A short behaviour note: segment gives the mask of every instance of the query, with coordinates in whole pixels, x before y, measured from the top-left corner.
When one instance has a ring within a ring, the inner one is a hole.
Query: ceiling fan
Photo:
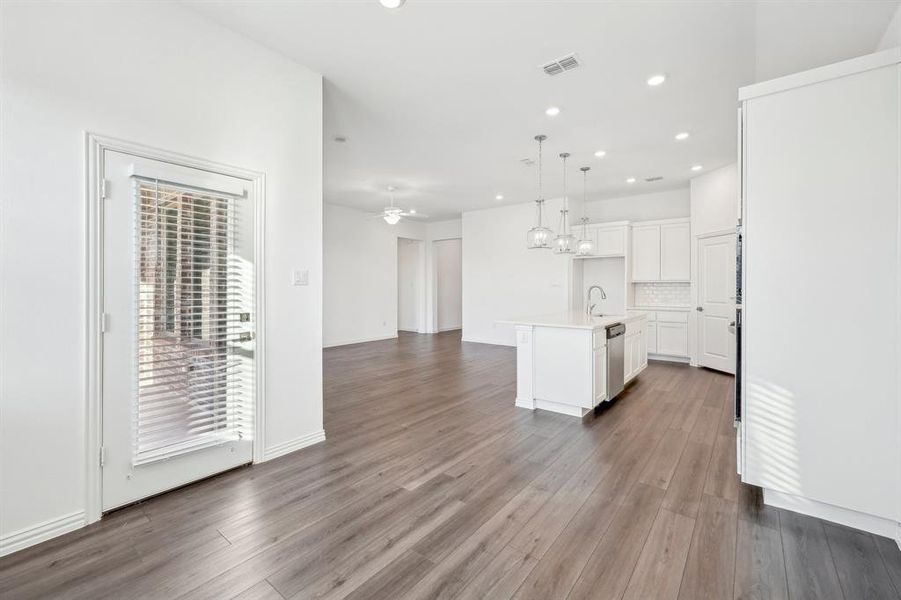
[[[390,206],[384,208],[382,212],[371,215],[371,218],[381,218],[390,225],[395,225],[403,218],[428,218],[427,215],[418,214],[415,209],[411,208],[405,212],[401,207],[396,207],[394,201],[394,192],[396,188],[390,185],[387,189],[390,196]]]

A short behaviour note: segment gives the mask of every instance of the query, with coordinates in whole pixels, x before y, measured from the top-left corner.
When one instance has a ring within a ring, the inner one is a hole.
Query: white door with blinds
[[[248,181],[112,151],[104,152],[103,271],[102,508],[107,511],[251,461],[255,393],[254,214]]]

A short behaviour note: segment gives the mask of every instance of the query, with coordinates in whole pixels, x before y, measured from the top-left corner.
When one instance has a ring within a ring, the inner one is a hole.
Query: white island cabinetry
[[[579,417],[584,416],[599,404],[607,400],[607,351],[606,326],[617,323],[625,323],[627,330],[627,336],[623,375],[626,382],[638,375],[647,364],[646,345],[644,337],[644,315],[589,317],[582,311],[571,311],[562,313],[507,321],[502,322],[516,327],[517,365],[517,388],[516,405],[528,409],[543,409]]]
[[[626,322],[624,361],[624,382],[627,383],[640,373],[647,365],[647,348],[646,327],[645,318],[639,318]]]

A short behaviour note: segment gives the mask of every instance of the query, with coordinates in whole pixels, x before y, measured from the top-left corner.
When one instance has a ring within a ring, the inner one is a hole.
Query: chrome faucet
[[[596,305],[591,303],[591,298],[593,290],[597,290],[600,292],[602,300],[606,300],[607,296],[604,290],[601,286],[597,285],[593,285],[588,288],[586,305],[587,307],[587,314],[590,318],[593,314],[593,312]]]

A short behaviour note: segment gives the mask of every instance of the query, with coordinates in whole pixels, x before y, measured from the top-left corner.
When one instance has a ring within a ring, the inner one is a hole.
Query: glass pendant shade
[[[589,235],[588,228],[588,219],[584,217],[581,220],[581,235],[577,245],[576,253],[580,256],[590,256],[594,254],[595,244]]]
[[[543,208],[544,200],[539,198],[536,202],[537,216],[537,225],[527,232],[527,249],[547,249],[551,247],[551,242],[553,238],[553,232],[548,228],[543,225]]]
[[[553,236],[553,233],[548,227],[537,226],[530,229],[527,233],[527,245],[528,249],[545,249],[550,248],[550,243]]]
[[[547,136],[543,135],[538,135],[534,138],[538,143],[538,196],[536,200],[536,210],[537,224],[527,232],[527,249],[550,249],[554,236],[553,232],[547,227],[543,225],[543,213],[544,199],[542,195],[542,144]]]
[[[590,256],[594,254],[595,246],[594,240],[590,237],[588,223],[588,219],[585,215],[585,210],[587,199],[587,173],[591,168],[586,166],[580,169],[583,174],[583,186],[582,217],[580,221],[581,228],[580,237],[577,245],[576,254],[580,256]]]
[[[568,202],[566,186],[566,161],[570,153],[561,153],[560,156],[563,161],[563,183],[564,187],[563,194],[563,207],[561,213],[559,233],[554,240],[554,252],[558,254],[571,254],[575,252],[577,242],[575,237],[570,231],[569,227],[568,206]]]
[[[395,225],[400,221],[401,217],[399,214],[392,213],[386,214],[382,218],[390,225]]]
[[[558,235],[555,239],[555,252],[559,254],[571,254],[575,252],[576,240],[572,234],[566,234],[564,235]]]

